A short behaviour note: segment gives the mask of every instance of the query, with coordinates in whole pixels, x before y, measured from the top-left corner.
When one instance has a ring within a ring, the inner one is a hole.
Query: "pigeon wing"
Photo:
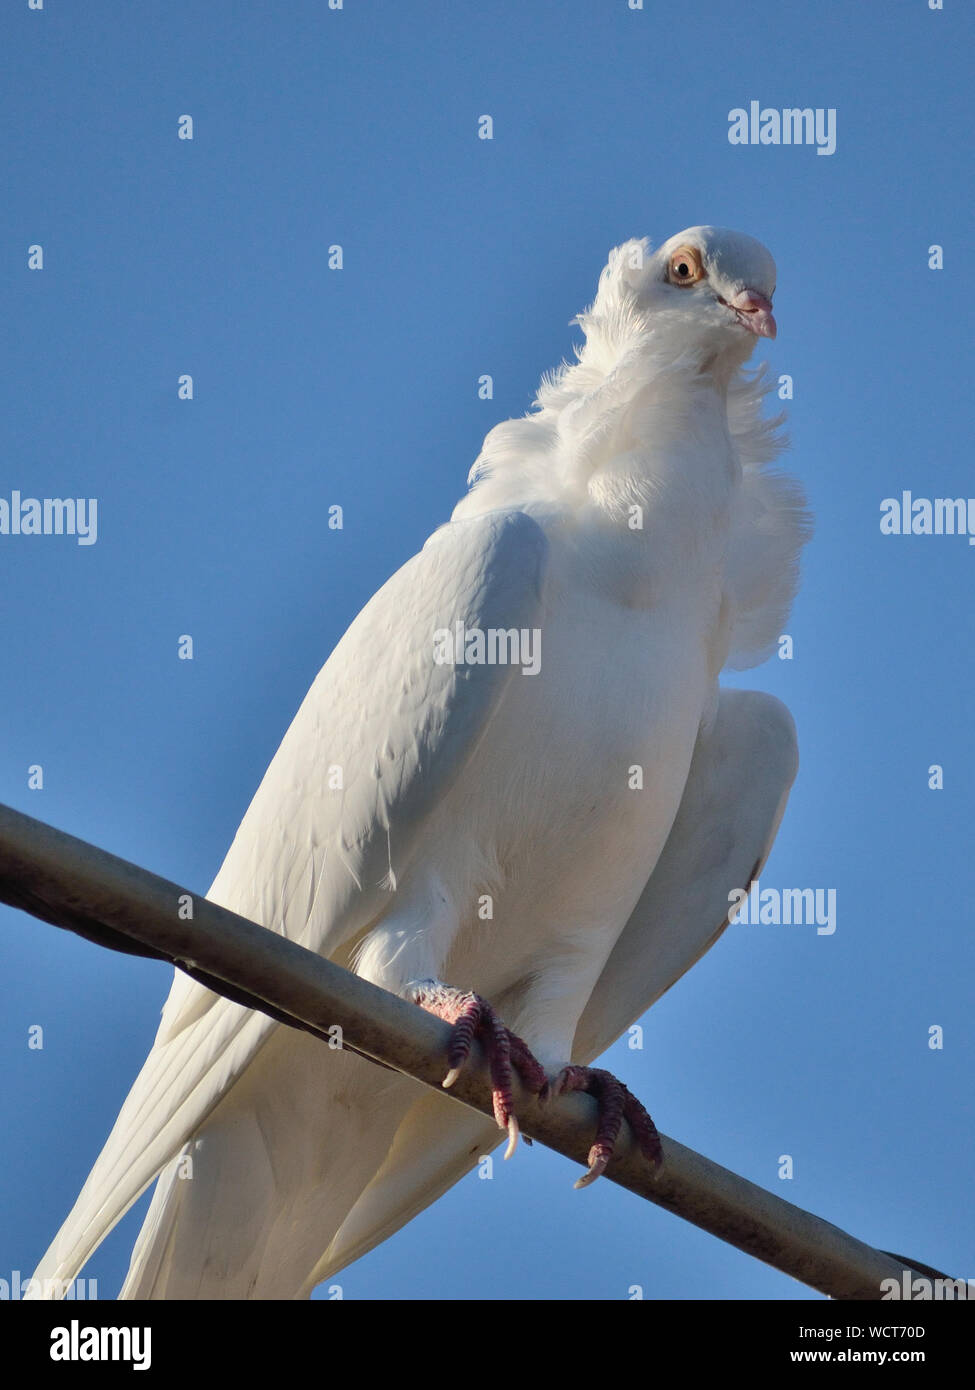
[[[514,669],[511,665],[465,665],[435,658],[437,634],[454,633],[456,627],[530,628],[537,624],[548,544],[540,527],[523,512],[498,512],[445,525],[379,591],[357,617],[314,682],[259,787],[208,897],[322,954],[347,960],[349,944],[390,906],[395,883],[422,845],[425,820],[466,765],[490,721]],[[34,1278],[65,1281],[74,1277],[106,1234],[206,1119],[278,1025],[266,1016],[233,1003],[177,972],[152,1050],[72,1211],[39,1265]]]

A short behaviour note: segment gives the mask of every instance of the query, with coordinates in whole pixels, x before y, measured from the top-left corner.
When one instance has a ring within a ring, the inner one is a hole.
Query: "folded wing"
[[[460,665],[437,659],[436,634],[465,627],[536,627],[548,548],[542,529],[522,512],[499,512],[442,526],[363,608],[312,685],[251,803],[208,897],[324,955],[345,961],[355,940],[388,910],[397,880],[421,849],[427,817],[463,769],[491,720],[514,668],[510,665]],[[280,1024],[229,1001],[177,972],[155,1042],[78,1200],[35,1273],[36,1280],[71,1280],[132,1203],[196,1133]]]

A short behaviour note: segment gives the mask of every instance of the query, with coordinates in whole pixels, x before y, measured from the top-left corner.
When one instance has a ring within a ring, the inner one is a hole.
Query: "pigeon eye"
[[[705,272],[699,252],[694,247],[686,246],[679,249],[671,255],[668,270],[668,279],[671,284],[682,286],[690,286],[705,278]]]

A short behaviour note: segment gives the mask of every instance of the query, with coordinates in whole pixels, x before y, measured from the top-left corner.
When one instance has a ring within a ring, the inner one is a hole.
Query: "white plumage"
[[[579,319],[587,338],[577,360],[543,382],[532,414],[492,429],[455,515],[364,607],[314,682],[258,790],[208,896],[397,992],[430,977],[480,992],[548,1067],[592,1060],[689,967],[721,933],[732,889],[746,886],[770,849],[796,767],[791,717],[769,696],[718,690],[721,667],[754,665],[771,651],[791,604],[806,521],[798,485],[768,466],[778,451],[774,425],[759,414],[767,384],[741,371],[758,335],[771,336],[775,266],[764,246],[735,232],[699,226],[651,250],[634,240],[612,252],[592,308]],[[488,1120],[417,1084],[241,1008],[177,973],[154,1046],[72,1211],[35,1273],[38,1280],[70,1279],[141,1192],[160,1175],[123,1292],[126,1298],[298,1297],[395,1230],[458,1179],[500,1136]],[[462,622],[469,629],[522,629],[540,634],[540,669],[435,662],[433,634]],[[176,1176],[180,1154],[193,1156],[192,1181]],[[490,921],[477,912],[486,894],[494,906]]]

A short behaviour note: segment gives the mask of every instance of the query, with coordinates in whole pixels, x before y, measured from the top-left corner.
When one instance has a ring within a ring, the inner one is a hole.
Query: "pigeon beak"
[[[735,310],[739,322],[755,335],[775,339],[778,327],[772,312],[772,305],[770,300],[757,291],[746,289],[727,302],[730,307]]]

